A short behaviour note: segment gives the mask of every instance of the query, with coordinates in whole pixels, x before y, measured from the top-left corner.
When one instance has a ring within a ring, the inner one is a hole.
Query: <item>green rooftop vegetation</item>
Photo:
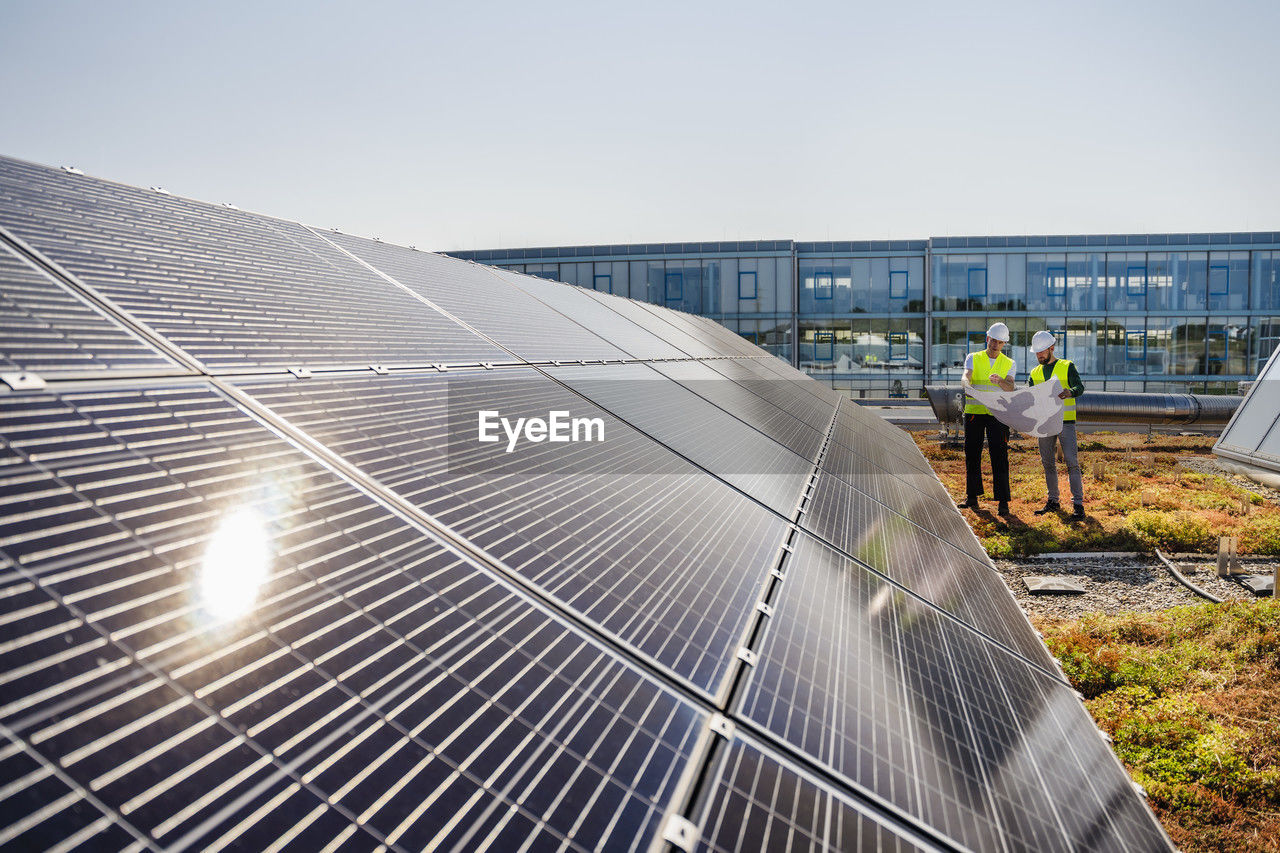
[[[1099,725],[1113,738],[1113,748],[1135,780],[1147,790],[1150,803],[1174,841],[1184,851],[1280,850],[1280,661],[1280,608],[1272,598],[1253,601],[1188,605],[1153,614],[1092,615],[1079,620],[1058,623],[1036,620],[1048,643]]]

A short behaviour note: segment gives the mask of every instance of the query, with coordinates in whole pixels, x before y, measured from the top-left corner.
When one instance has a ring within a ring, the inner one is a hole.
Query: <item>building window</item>
[[[1133,296],[1144,296],[1146,292],[1146,270],[1145,266],[1128,266],[1126,274],[1126,286],[1128,295]]]
[[[603,292],[612,293],[612,284],[611,286],[612,276],[609,274],[598,274],[594,276],[594,289]]]
[[[1130,362],[1145,362],[1147,342],[1145,331],[1133,331],[1126,334],[1126,360]]]
[[[740,271],[738,275],[738,296],[739,300],[753,300],[757,299],[757,273],[754,271]]]
[[[830,331],[817,331],[814,336],[815,350],[815,361],[834,361],[834,333]]]
[[[820,300],[829,300],[833,299],[833,283],[834,277],[832,271],[825,271],[815,271],[815,299]]]
[[[682,272],[666,272],[665,277],[665,300],[668,302],[678,302],[683,300],[683,276]]]
[[[1209,296],[1227,296],[1230,291],[1230,270],[1228,265],[1211,264],[1209,268]]]
[[[1065,302],[1066,288],[1066,265],[1061,266],[1049,266],[1046,271],[1046,294],[1049,305],[1054,308],[1062,308]]]
[[[988,294],[987,281],[987,270],[983,267],[971,267],[968,271],[968,298],[971,300],[980,299],[985,300]]]
[[[909,290],[909,275],[908,271],[891,271],[889,275],[890,285],[890,299],[907,299]]]
[[[1224,328],[1208,330],[1206,337],[1208,345],[1207,366],[1207,373],[1212,375],[1225,374],[1228,351],[1228,331]]]
[[[888,339],[889,348],[888,353],[888,357],[890,361],[904,361],[908,359],[908,335],[904,332],[894,332],[889,334]]]

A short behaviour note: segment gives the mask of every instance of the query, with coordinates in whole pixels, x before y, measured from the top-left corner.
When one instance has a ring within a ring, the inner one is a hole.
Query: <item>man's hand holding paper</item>
[[[1034,386],[1009,390],[979,390],[965,382],[964,391],[987,408],[992,415],[1012,429],[1024,434],[1040,438],[1059,434],[1062,430],[1064,407],[1060,394],[1064,392],[1057,379],[1053,378]]]

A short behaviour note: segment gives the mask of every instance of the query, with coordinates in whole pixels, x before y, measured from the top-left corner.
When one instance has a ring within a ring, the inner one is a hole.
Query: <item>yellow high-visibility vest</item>
[[[1051,375],[1058,380],[1063,390],[1069,390],[1068,379],[1068,374],[1071,363],[1064,359],[1057,359]],[[1063,400],[1064,406],[1064,413],[1063,418],[1065,422],[1072,422],[1076,420],[1076,401],[1074,396]],[[1043,365],[1037,364],[1030,374],[1031,385],[1035,385],[1045,381]]]
[[[973,363],[971,385],[977,389],[994,391],[1001,390],[991,379],[992,372],[1002,376],[1008,376],[1014,365],[1012,359],[1001,352],[993,362],[984,350],[973,355]],[[965,414],[989,414],[989,410],[970,396],[966,395]]]

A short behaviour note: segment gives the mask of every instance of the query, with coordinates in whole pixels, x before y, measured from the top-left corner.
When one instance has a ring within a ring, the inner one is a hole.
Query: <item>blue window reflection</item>
[[[832,271],[828,270],[815,271],[815,299],[820,300],[831,300],[833,297],[833,286],[834,276]]]
[[[755,271],[740,271],[738,275],[738,298],[741,300],[752,300],[757,299],[757,275]]]
[[[1225,264],[1210,264],[1209,271],[1209,293],[1210,297],[1217,297],[1226,296],[1229,292],[1229,267]]]
[[[1126,274],[1126,288],[1128,296],[1146,296],[1146,270],[1145,266],[1139,265],[1129,265]]]
[[[680,272],[667,272],[665,276],[665,299],[669,302],[683,300],[683,274]]]
[[[1047,307],[1060,311],[1064,306],[1065,302],[1067,269],[1065,265],[1050,265],[1046,271],[1046,295]]]
[[[987,269],[980,267],[970,267],[968,271],[968,298],[972,300],[977,299],[985,300],[988,294],[987,281]]]
[[[1147,354],[1147,338],[1145,332],[1139,331],[1134,332],[1128,332],[1126,338],[1126,360],[1132,362],[1144,362]]]
[[[896,300],[907,299],[909,288],[909,275],[908,271],[890,271],[890,298]]]

